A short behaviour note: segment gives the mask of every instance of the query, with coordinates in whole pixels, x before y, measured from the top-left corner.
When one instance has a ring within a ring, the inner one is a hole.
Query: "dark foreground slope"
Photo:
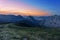
[[[60,40],[60,28],[44,28],[32,27],[27,27],[17,26],[12,23],[8,23],[10,24],[1,24],[0,27],[0,40]]]

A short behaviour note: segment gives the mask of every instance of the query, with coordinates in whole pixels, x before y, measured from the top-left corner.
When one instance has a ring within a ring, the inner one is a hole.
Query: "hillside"
[[[32,27],[28,27],[16,26],[16,25],[12,23],[7,23],[9,24],[1,24],[0,27],[0,40],[60,40],[60,28],[44,28]]]

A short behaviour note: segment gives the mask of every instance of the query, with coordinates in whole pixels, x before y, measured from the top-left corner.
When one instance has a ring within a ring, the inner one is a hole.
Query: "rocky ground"
[[[9,24],[1,24],[0,27],[0,40],[60,40],[60,28],[40,28],[34,27],[36,28],[32,27],[25,27],[17,26],[11,23]]]

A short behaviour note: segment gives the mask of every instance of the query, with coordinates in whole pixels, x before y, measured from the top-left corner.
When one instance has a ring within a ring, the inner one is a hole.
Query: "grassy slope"
[[[7,32],[9,35],[10,40],[24,40],[22,39],[27,38],[29,40],[60,40],[60,28],[40,28],[34,27],[36,28],[32,27],[25,27],[17,26],[11,23],[12,24],[1,24],[0,26],[4,27],[5,25],[9,28],[5,29],[9,32]],[[2,32],[3,28],[0,28],[0,39],[3,39],[3,35],[2,37],[3,33]]]

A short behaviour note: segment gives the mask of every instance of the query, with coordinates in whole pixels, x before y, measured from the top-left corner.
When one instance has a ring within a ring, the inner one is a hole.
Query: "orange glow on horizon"
[[[48,12],[35,10],[31,11],[33,10],[28,11],[26,10],[17,11],[11,10],[7,11],[9,10],[5,11],[2,11],[1,9],[0,14],[4,14],[8,15],[9,14],[19,15],[30,16],[28,15],[35,16],[45,16],[50,15]]]

